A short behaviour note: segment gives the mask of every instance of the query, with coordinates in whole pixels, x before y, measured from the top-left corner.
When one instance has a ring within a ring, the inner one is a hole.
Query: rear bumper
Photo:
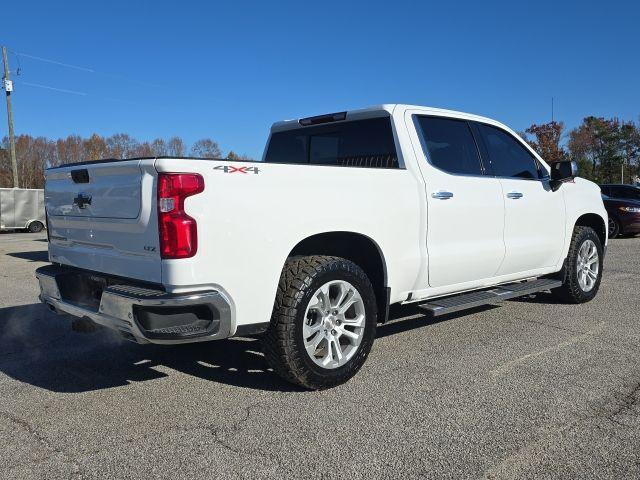
[[[220,292],[213,290],[179,294],[171,294],[160,290],[132,284],[119,284],[113,279],[67,267],[49,265],[35,270],[40,286],[40,300],[57,313],[63,313],[89,320],[97,324],[120,332],[126,339],[141,343],[173,344],[199,342],[230,337],[232,322],[232,313],[229,300]],[[104,281],[104,288],[85,288],[88,282],[99,284]]]

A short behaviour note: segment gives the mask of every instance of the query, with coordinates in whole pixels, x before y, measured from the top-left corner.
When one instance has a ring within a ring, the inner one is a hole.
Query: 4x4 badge
[[[220,170],[226,173],[238,173],[245,174],[252,173],[257,174],[261,171],[256,167],[250,167],[242,166],[244,167],[239,167],[228,165],[221,165],[214,167],[214,170]]]

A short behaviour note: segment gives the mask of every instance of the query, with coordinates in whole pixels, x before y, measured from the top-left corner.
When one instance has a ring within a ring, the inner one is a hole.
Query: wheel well
[[[576,226],[587,226],[593,228],[597,234],[600,240],[602,245],[604,246],[606,238],[607,231],[607,227],[602,217],[596,214],[590,213],[582,216],[578,218],[576,222]]]
[[[308,237],[297,244],[288,256],[301,255],[328,255],[341,257],[350,260],[362,268],[371,282],[376,296],[378,311],[378,320],[382,322],[386,321],[388,313],[389,294],[387,287],[387,276],[386,267],[383,255],[378,245],[370,238],[364,235],[351,232],[327,232]]]

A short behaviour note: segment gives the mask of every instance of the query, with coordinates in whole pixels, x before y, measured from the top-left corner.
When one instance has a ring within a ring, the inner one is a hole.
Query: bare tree
[[[249,156],[242,154],[244,155],[239,155],[235,153],[235,152],[231,150],[227,155],[226,159],[231,160],[253,160]]]
[[[140,144],[139,144],[137,148],[135,156],[138,157],[150,157],[159,156],[154,150],[153,145],[148,142],[144,142]]]
[[[167,144],[167,155],[175,157],[181,157],[185,156],[185,150],[186,152],[185,146],[183,140],[179,137],[175,136],[170,138]]]
[[[219,147],[218,143],[208,138],[204,138],[206,139],[201,139],[195,142],[191,148],[190,152],[191,156],[197,157],[208,158],[222,158],[222,152]]]
[[[84,141],[84,145],[86,157],[85,160],[96,160],[106,158],[108,152],[107,145],[103,137],[95,133],[88,138],[88,139]]]
[[[151,142],[150,146],[152,151],[155,156],[168,156],[168,151],[167,142],[161,138],[157,138]]]
[[[121,158],[167,156],[180,157],[185,156],[187,150],[184,142],[178,135],[169,139],[157,138],[150,142],[146,141],[140,142],[126,133],[118,133],[105,138],[95,133],[86,139],[74,134],[55,140],[27,135],[20,135],[16,140],[16,148],[20,186],[27,188],[41,188],[44,184],[44,170],[49,167],[65,164],[105,158]],[[222,152],[217,142],[209,138],[196,141],[189,151],[191,155],[208,158],[222,158]],[[13,184],[10,161],[7,148],[8,140],[5,136],[0,143],[0,187],[11,187]],[[249,157],[230,151],[227,158],[234,160],[249,160]]]
[[[52,166],[53,166],[65,163],[75,163],[86,159],[84,147],[85,142],[79,135],[70,135],[64,139],[58,139],[56,143],[57,157]]]
[[[128,135],[124,133],[119,133],[105,139],[108,157],[120,159],[138,156],[139,142]]]

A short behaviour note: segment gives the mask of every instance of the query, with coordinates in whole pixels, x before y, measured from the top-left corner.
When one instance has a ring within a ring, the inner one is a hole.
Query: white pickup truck
[[[607,237],[607,217],[598,186],[576,176],[575,164],[560,161],[551,167],[510,129],[494,120],[464,113],[407,105],[385,105],[275,123],[261,162],[162,157],[86,162],[47,169],[45,173],[50,265],[37,269],[42,301],[52,310],[78,317],[80,324],[108,326],[134,342],[173,344],[261,334],[265,355],[272,368],[287,380],[312,390],[344,383],[360,369],[370,352],[378,323],[387,321],[389,304],[416,303],[426,314],[435,316],[548,289],[567,302],[591,301],[599,289]]]

